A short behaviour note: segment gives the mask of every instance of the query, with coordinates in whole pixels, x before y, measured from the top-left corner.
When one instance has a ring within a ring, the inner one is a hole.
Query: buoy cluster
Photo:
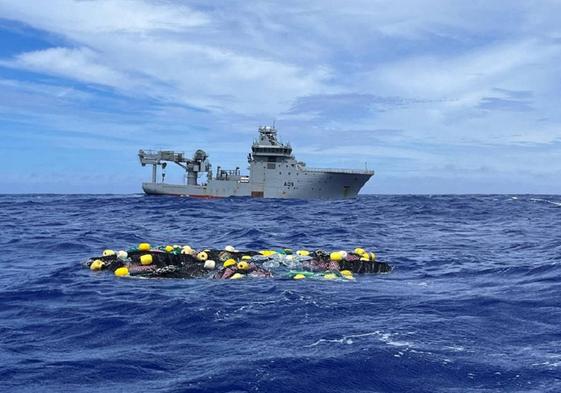
[[[373,273],[386,273],[392,270],[388,263],[378,261],[375,253],[358,247],[349,252],[342,250],[328,252],[321,250],[296,250],[281,248],[253,251],[241,251],[230,245],[220,249],[194,249],[188,245],[166,245],[154,247],[147,243],[140,243],[135,247],[125,250],[116,251],[111,249],[104,250],[100,256],[88,259],[86,266],[93,271],[109,271],[119,277],[172,278],[206,278],[239,280],[254,277],[272,277],[297,280],[313,279],[330,280],[354,280],[354,274]]]

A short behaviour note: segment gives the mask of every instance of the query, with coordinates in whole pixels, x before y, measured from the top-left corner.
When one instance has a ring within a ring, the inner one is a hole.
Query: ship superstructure
[[[304,163],[295,159],[290,144],[282,144],[277,137],[277,130],[273,127],[259,127],[259,138],[254,142],[248,156],[249,176],[242,176],[239,168],[227,171],[218,166],[214,175],[206,152],[198,149],[190,159],[184,153],[172,151],[156,151],[140,150],[138,154],[142,165],[152,165],[152,181],[142,184],[144,192],[148,194],[181,195],[206,198],[215,198],[235,196],[247,196],[259,198],[335,199],[340,199],[356,197],[361,188],[375,173],[370,170],[332,169],[307,168]],[[183,167],[186,176],[185,184],[169,184],[165,182],[165,169],[169,161]],[[200,183],[200,173],[206,173],[207,179],[205,183]],[[158,182],[158,167],[161,168],[162,180]]]

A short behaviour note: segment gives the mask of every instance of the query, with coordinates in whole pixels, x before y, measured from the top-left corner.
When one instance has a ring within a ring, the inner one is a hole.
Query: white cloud
[[[130,84],[127,77],[121,73],[101,64],[98,54],[86,48],[71,49],[61,47],[24,53],[19,55],[11,62],[4,62],[2,64],[69,78],[71,78],[79,81],[99,84],[116,87],[124,87]]]
[[[175,31],[181,31],[207,24],[208,20],[204,14],[193,10],[183,5],[163,2],[153,3],[141,0],[53,0],[45,1],[23,0],[14,1],[6,0],[0,0],[0,11],[3,18],[23,21],[36,28],[52,32],[62,33],[70,37],[76,34],[90,33],[94,34],[105,33],[145,33],[156,30]]]
[[[506,81],[511,82],[513,74],[520,71],[524,66],[528,68],[540,63],[547,63],[554,57],[560,55],[559,46],[534,40],[528,40],[487,45],[453,56],[444,53],[433,56],[421,56],[409,58],[381,65],[370,73],[371,83],[401,94],[426,97],[446,97],[456,99],[453,105],[477,102],[483,90],[491,90],[494,86],[501,85]]]
[[[3,17],[15,19],[66,38],[72,43],[73,48],[53,48],[21,54],[9,63],[5,59],[3,64],[88,82],[107,85],[127,94],[144,95],[166,101],[198,106],[215,110],[274,114],[289,106],[296,97],[321,91],[323,81],[330,72],[321,65],[302,67],[265,55],[252,54],[222,46],[219,40],[192,39],[195,35],[205,31],[212,33],[212,21],[204,14],[176,3],[152,2],[106,1],[102,2],[57,0],[53,3],[6,2],[0,1]],[[210,30],[196,29],[206,27]]]

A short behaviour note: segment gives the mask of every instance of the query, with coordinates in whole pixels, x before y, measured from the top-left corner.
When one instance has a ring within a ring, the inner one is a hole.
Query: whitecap
[[[558,202],[545,199],[537,198],[531,198],[530,200],[534,202],[543,202],[555,205],[556,206],[561,206],[561,202]]]
[[[356,341],[352,339],[358,339],[368,337],[376,337],[380,341],[392,346],[401,347],[409,347],[413,345],[409,342],[403,341],[398,341],[391,338],[398,334],[387,333],[383,333],[379,331],[375,331],[373,332],[363,333],[344,336],[340,338],[334,339],[329,339],[321,338],[315,342],[305,347],[313,347],[325,343],[353,344]]]

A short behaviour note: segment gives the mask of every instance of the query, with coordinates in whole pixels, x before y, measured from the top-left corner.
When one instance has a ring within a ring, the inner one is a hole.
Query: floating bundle
[[[373,273],[385,273],[391,271],[391,265],[378,261],[375,253],[359,248],[349,252],[343,250],[330,252],[319,250],[312,251],[306,250],[279,249],[255,251],[241,251],[232,246],[226,246],[223,250],[211,249],[196,250],[188,246],[170,245],[154,247],[147,243],[143,243],[126,251],[104,250],[101,256],[90,258],[85,264],[92,271],[109,271],[120,277],[169,278],[187,278],[242,279],[260,277],[274,277],[299,280],[312,278],[327,280],[353,280],[354,274]]]

